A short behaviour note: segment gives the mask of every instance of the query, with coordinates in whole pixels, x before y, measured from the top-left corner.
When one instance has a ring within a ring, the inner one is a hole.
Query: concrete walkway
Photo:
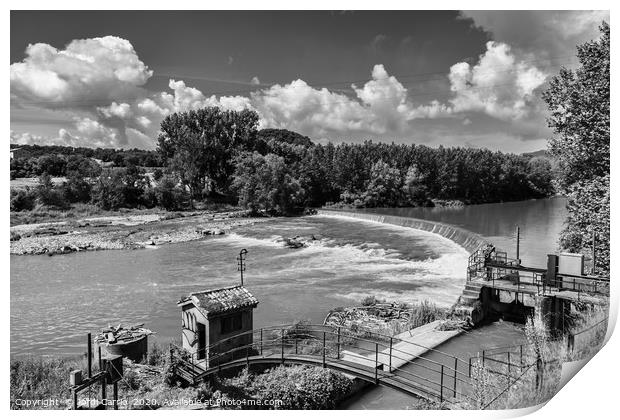
[[[342,351],[342,360],[347,361],[374,368],[376,366],[386,371],[391,371],[390,365],[392,369],[399,368],[408,363],[420,357],[425,353],[454,337],[460,334],[462,330],[443,331],[435,330],[442,321],[438,320],[395,336],[390,359],[390,351],[389,347],[380,352],[378,356],[378,363],[375,362],[375,352],[364,355],[346,350]]]

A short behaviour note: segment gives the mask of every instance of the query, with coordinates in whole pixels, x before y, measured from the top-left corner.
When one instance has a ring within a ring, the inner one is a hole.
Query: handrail
[[[425,384],[433,389],[439,387],[439,399],[444,400],[444,390],[454,397],[460,396],[466,399],[471,398],[463,392],[463,386],[473,386],[470,375],[458,370],[458,360],[464,361],[450,354],[451,360],[455,360],[455,367],[398,349],[398,354],[391,353],[389,359],[378,364],[379,342],[333,331],[321,326],[324,339],[322,348],[317,350],[323,353],[322,359],[324,365],[330,360],[337,360],[343,362],[340,355],[340,349],[344,347],[366,351],[370,349],[360,346],[358,342],[369,342],[375,344],[374,360],[369,354],[355,354],[355,359],[370,361],[373,366],[360,365],[353,360],[343,361],[347,364],[358,365],[369,372],[375,371],[375,377],[377,381],[387,378],[399,378],[415,382],[405,384],[417,389]],[[271,357],[282,358],[283,363],[287,358],[291,360],[290,346],[295,343],[295,357],[309,357],[319,363],[322,357],[317,354],[303,354],[299,355],[297,345],[300,338],[308,340],[312,343],[303,343],[304,346],[309,344],[314,345],[321,340],[315,335],[310,334],[318,332],[304,325],[302,338],[296,335],[294,330],[287,330],[294,336],[287,336],[284,332],[284,328],[280,328],[280,335],[274,338],[268,338],[263,335],[261,341],[248,343],[223,352],[214,353],[209,355],[209,362],[217,363],[211,367],[204,369],[194,364],[194,355],[199,352],[182,350],[191,356],[191,361],[176,357],[186,364],[191,364],[192,381],[209,371],[218,370],[222,367],[234,362],[237,366],[239,361],[243,361],[244,357],[240,356],[232,361],[225,361],[228,356],[246,351],[245,357],[249,364],[250,358],[250,352],[261,350],[261,358],[264,347],[274,351]],[[432,376],[425,376],[394,366],[393,361],[404,361],[403,365],[418,367],[430,372]],[[345,346],[339,339],[348,337],[355,339],[353,343],[349,343]],[[193,373],[196,367],[204,371],[198,377]],[[254,334],[254,330],[234,335],[238,337],[250,334]],[[337,343],[332,339],[325,341],[328,334],[332,337],[338,337]],[[433,379],[432,374],[438,374],[440,380]],[[388,367],[387,374],[380,366]],[[276,345],[280,347],[280,354],[277,353]],[[426,388],[423,392],[431,394]],[[461,384],[459,390],[456,384]],[[417,385],[417,381],[423,381]],[[380,351],[385,352],[386,348]]]
[[[288,333],[295,333],[296,330],[290,328],[297,326],[294,324],[282,324],[284,325],[268,326],[244,332],[225,338],[200,349],[198,349],[193,353],[215,349],[222,344],[240,337],[261,332],[283,330],[288,329]],[[463,363],[467,363],[467,361],[451,354],[447,353],[401,338],[395,338],[386,334],[378,333],[368,330],[361,330],[362,333],[384,338],[382,346],[391,341],[395,341],[416,346],[427,351],[443,355],[453,359],[456,358]],[[304,324],[299,332],[314,332],[336,334],[333,330],[339,327],[316,324]],[[340,337],[344,338],[348,338],[372,344],[376,344],[379,340],[374,340],[356,335],[348,334],[340,332]],[[341,326],[340,329],[350,330]],[[397,351],[402,352],[402,350]]]

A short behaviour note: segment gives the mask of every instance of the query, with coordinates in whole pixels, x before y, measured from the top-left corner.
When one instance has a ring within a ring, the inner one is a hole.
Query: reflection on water
[[[521,238],[520,256],[525,265],[546,267],[546,255],[558,251],[559,233],[563,227],[567,214],[565,198],[558,197],[549,199],[476,205],[457,207],[431,208],[390,208],[364,209],[365,212],[386,214],[424,219],[451,224],[479,234],[490,240],[497,248],[505,250],[514,256],[516,249],[516,226],[520,226]]]

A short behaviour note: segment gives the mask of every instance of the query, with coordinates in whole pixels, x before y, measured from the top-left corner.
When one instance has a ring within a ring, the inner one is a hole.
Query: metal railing
[[[281,325],[244,332],[228,337],[202,349],[190,352],[171,345],[171,357],[182,365],[182,373],[194,382],[225,369],[256,363],[309,363],[348,372],[365,380],[433,398],[440,402],[469,401],[472,387],[470,361],[406,340],[375,333],[363,332],[376,338],[369,338],[342,328],[317,325]],[[204,353],[205,359],[197,358]]]

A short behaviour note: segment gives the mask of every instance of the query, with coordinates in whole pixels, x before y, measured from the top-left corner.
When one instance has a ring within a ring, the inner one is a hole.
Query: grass
[[[47,407],[33,407],[39,409],[45,408],[52,409],[66,409],[71,404],[66,400],[70,398],[69,381],[69,375],[72,370],[80,369],[86,372],[86,362],[84,358],[68,359],[36,358],[31,357],[12,361],[10,365],[10,409],[22,409],[27,408],[20,404],[20,400],[37,401],[52,399],[58,399],[60,404]]]

